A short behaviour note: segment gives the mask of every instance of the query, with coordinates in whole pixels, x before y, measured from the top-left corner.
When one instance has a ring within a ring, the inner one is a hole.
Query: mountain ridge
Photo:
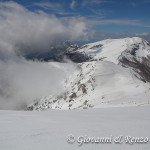
[[[66,77],[66,78],[62,83],[64,86],[64,92],[58,93],[55,95],[50,95],[37,100],[32,104],[28,106],[28,110],[34,110],[57,109],[83,109],[105,107],[117,107],[147,105],[149,105],[149,88],[150,90],[149,80],[148,76],[150,72],[150,68],[144,60],[149,61],[150,47],[148,42],[140,38],[134,37],[135,38],[115,39],[116,40],[111,39],[85,45],[81,47],[75,51],[70,51],[70,53],[75,53],[77,52],[91,59],[89,59],[80,63],[75,63],[76,68],[70,77]],[[143,71],[143,68],[147,68],[148,71]]]

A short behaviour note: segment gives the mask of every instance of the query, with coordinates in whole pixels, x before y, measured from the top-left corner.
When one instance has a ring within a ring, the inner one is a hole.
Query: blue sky
[[[48,0],[44,1],[38,0],[34,0],[30,1],[26,0],[15,0],[15,2],[17,2],[23,5],[29,9],[34,11],[38,9],[40,9],[48,13],[53,14],[54,14],[58,17],[64,17],[79,16],[84,17],[89,20],[89,24],[92,24],[93,29],[94,29],[101,32],[120,32],[141,33],[150,33],[150,0]]]
[[[33,1],[25,0],[14,0],[14,2],[16,2],[22,5],[31,11],[34,11],[41,10],[49,14],[53,14],[57,17],[60,18],[79,17],[83,17],[86,21],[88,25],[89,29],[99,33],[103,33],[120,34],[124,35],[125,34],[131,35],[148,36],[149,38],[150,30],[150,0],[42,0],[31,0]]]

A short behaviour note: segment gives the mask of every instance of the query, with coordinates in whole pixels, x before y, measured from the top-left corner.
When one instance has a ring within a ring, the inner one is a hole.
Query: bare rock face
[[[143,57],[142,56],[141,61],[139,61],[135,58],[133,57],[132,61],[128,59],[125,57],[124,57],[119,61],[121,62],[123,67],[127,67],[131,68],[137,73],[141,76],[138,77],[143,81],[146,82],[150,82],[150,56],[147,56],[147,58]]]
[[[65,56],[69,59],[76,63],[80,63],[90,61],[92,58],[91,57],[86,55],[86,54],[78,52],[79,51],[75,51],[71,52],[65,52],[64,55]]]
[[[124,67],[129,68],[135,71],[139,76],[136,76],[142,80],[142,81],[146,82],[150,82],[150,53],[149,55],[150,51],[150,44],[146,41],[143,40],[141,43],[131,45],[128,49],[123,52],[122,53],[120,57],[119,58],[119,64],[123,66]]]

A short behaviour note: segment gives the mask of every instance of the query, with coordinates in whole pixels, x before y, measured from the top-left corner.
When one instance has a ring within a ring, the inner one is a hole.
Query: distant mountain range
[[[150,44],[146,41],[142,39],[137,37],[132,38],[116,39],[110,39],[88,44],[84,45],[80,47],[77,45],[73,44],[69,41],[60,44],[60,46],[53,48],[54,53],[52,53],[46,57],[42,58],[42,60],[47,61],[54,60],[58,62],[49,62],[48,65],[51,65],[57,69],[63,68],[62,71],[68,70],[67,63],[72,63],[63,61],[65,57],[66,57],[73,61],[77,68],[71,74],[71,76],[67,76],[62,83],[64,87],[64,91],[53,95],[46,95],[43,98],[34,100],[32,104],[28,106],[27,110],[34,110],[57,109],[83,109],[104,107],[131,106],[149,105],[150,89]],[[56,51],[58,55],[53,55]]]

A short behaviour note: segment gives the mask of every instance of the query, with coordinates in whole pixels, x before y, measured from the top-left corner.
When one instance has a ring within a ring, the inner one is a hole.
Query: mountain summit
[[[150,81],[150,44],[146,41],[142,39],[137,37],[132,38],[116,39],[111,39],[105,40],[98,42],[87,44],[75,50],[71,50],[67,51],[67,55],[72,55],[73,60],[83,60],[81,61],[74,61],[76,68],[71,74],[71,76],[67,76],[62,83],[64,87],[64,91],[35,100],[34,103],[28,106],[28,110],[42,110],[50,108],[51,109],[83,109],[104,107],[131,106],[148,105],[150,95],[149,91],[150,87],[149,83]],[[62,67],[68,65],[65,63],[57,63],[57,69]],[[68,70],[67,67],[63,67],[65,69],[61,71]],[[53,66],[55,63],[53,61]],[[48,64],[51,65],[51,63]]]

